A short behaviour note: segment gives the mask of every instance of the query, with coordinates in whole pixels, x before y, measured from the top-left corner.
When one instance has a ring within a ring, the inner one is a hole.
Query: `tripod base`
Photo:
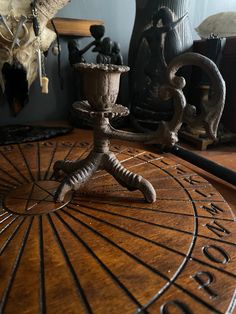
[[[140,190],[143,194],[146,201],[150,203],[155,202],[156,198],[156,194],[155,190],[150,182],[145,179],[140,175],[138,175],[128,170],[123,166],[112,152],[102,153],[97,153],[92,151],[86,159],[79,161],[72,162],[70,161],[57,161],[54,165],[54,173],[56,178],[59,178],[62,174],[66,175],[56,192],[55,199],[57,201],[63,201],[66,195],[69,191],[73,190],[77,191],[80,187],[83,184],[98,170],[105,170],[113,176],[117,180],[119,184],[131,191]]]
[[[90,117],[93,121],[94,127],[94,148],[84,160],[70,161],[57,161],[54,165],[54,177],[59,178],[63,175],[65,176],[55,194],[55,201],[63,201],[67,192],[72,190],[76,191],[98,170],[104,170],[111,174],[121,185],[131,191],[140,190],[143,194],[146,201],[150,203],[155,202],[156,198],[156,193],[151,183],[142,177],[126,169],[109,149],[110,144],[109,139],[116,130],[112,129],[111,135],[109,131],[111,129],[109,120],[115,117],[120,117],[128,115],[129,113],[128,109],[120,105],[116,105],[112,107],[107,111],[93,111],[88,102],[82,101],[74,104],[74,108],[79,112],[80,116]],[[126,139],[127,132],[121,132],[121,139]],[[131,138],[133,140],[132,135]]]

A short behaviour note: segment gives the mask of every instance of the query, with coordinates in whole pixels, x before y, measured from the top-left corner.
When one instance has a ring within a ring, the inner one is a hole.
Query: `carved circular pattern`
[[[56,210],[64,208],[70,202],[72,197],[72,193],[68,193],[63,203],[54,203],[54,191],[58,188],[60,183],[56,181],[50,180],[46,180],[44,181],[34,181],[30,183],[23,185],[14,189],[8,193],[6,195],[3,199],[3,207],[7,212],[12,213],[18,215],[40,215],[56,211]]]
[[[92,148],[86,143],[57,143],[53,141],[4,147],[0,148],[1,161],[0,168],[0,189],[1,197],[0,222],[0,313],[131,313],[233,313],[236,301],[235,284],[236,273],[235,228],[234,219],[229,207],[220,194],[206,181],[185,167],[160,155],[114,145],[112,149],[125,167],[148,178],[157,191],[157,201],[153,204],[145,203],[139,191],[131,192],[122,187],[108,174],[102,171],[97,172],[80,191],[68,196],[64,203],[53,203],[53,196],[59,183],[52,176],[53,165],[56,160],[84,158]]]

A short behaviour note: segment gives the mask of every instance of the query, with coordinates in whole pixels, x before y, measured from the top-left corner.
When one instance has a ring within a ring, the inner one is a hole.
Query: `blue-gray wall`
[[[66,120],[73,99],[72,79],[71,70],[67,62],[68,57],[67,52],[66,41],[62,40],[62,72],[64,80],[64,89],[60,91],[57,73],[57,58],[50,54],[47,61],[47,70],[50,81],[50,93],[47,95],[41,95],[38,80],[32,85],[30,92],[30,101],[22,111],[16,118],[10,116],[9,109],[7,104],[0,104],[0,124],[28,123],[45,120]],[[119,42],[120,42],[126,64],[127,60],[129,42],[135,15],[135,0],[72,0],[65,8],[58,13],[58,16],[85,19],[102,19],[106,27],[106,35]],[[204,18],[212,14],[223,11],[236,11],[236,0],[221,1],[203,0],[192,0],[189,14],[194,36],[197,39],[194,29]],[[81,40],[81,47],[85,44],[86,40]],[[93,61],[90,53],[87,61]]]

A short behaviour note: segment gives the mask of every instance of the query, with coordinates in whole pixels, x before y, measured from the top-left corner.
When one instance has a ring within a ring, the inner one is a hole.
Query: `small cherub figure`
[[[71,40],[68,42],[69,60],[71,66],[72,66],[77,63],[85,62],[85,60],[83,56],[83,51],[80,50],[78,44],[76,40]]]
[[[112,40],[108,37],[106,37],[102,40],[101,45],[101,49],[97,56],[96,61],[99,64],[111,64],[112,62],[112,52],[113,44]]]
[[[111,60],[112,64],[119,65],[123,65],[123,58],[120,51],[120,44],[118,42],[114,41],[113,43],[112,52],[112,56]]]

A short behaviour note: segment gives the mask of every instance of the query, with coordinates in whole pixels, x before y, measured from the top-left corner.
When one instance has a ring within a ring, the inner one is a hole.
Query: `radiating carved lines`
[[[14,169],[21,177],[23,180],[29,183],[30,182],[28,178],[27,179],[23,173],[22,175],[22,173],[9,158],[1,151],[0,152],[0,153],[4,158]],[[21,181],[20,183],[22,183]]]
[[[0,220],[0,224],[6,221],[10,218],[11,218],[13,214],[11,213],[9,214],[8,212],[8,216],[3,218]]]
[[[8,212],[4,210],[3,212],[0,212],[0,218],[7,215],[8,213]]]
[[[23,184],[22,181],[21,181],[17,178],[13,176],[8,172],[3,169],[0,168],[0,172],[2,172],[2,173],[16,182],[17,182],[18,185],[22,185]],[[8,183],[14,186],[16,184],[14,184],[10,182]]]
[[[104,271],[105,270],[112,279],[112,280],[116,282],[116,283],[126,294],[131,300],[133,303],[139,307],[141,307],[141,305],[138,301],[128,289],[119,279],[102,261],[95,253],[86,242],[79,237],[73,228],[63,219],[59,213],[54,213],[68,231],[72,234],[74,238],[82,244],[89,253],[96,261],[101,267]]]
[[[187,255],[183,253],[165,245],[155,241],[147,238],[125,228],[109,222],[103,219],[99,218],[95,216],[84,212],[78,209],[76,209],[70,206],[67,206],[68,209],[75,212],[80,214],[83,216],[89,217],[89,218],[102,223],[103,224],[107,225],[120,231],[130,235],[133,237],[135,237],[150,243],[163,248],[164,249],[173,253],[175,253],[180,255],[183,257],[185,257]],[[65,211],[63,210],[62,210],[63,212]]]
[[[173,285],[183,292],[185,293],[215,313],[221,313],[212,306],[200,298],[184,288],[180,285],[175,282],[177,275],[178,273],[178,275],[182,272],[183,268],[183,263],[176,273],[171,279],[161,272],[152,266],[146,263],[138,257],[125,249],[121,246],[105,236],[91,226],[87,224],[63,209],[62,212],[63,212],[68,216],[78,223],[82,225],[93,233],[100,237],[115,247],[118,248],[121,252],[130,257],[134,260],[139,264],[143,265],[146,268],[150,270],[155,274],[159,276],[167,282],[165,286],[159,291],[149,303],[142,307],[143,310],[145,310],[159,298],[171,285]],[[92,216],[89,218],[93,218]]]
[[[67,206],[68,209],[83,215],[97,221],[110,226],[111,227],[121,231],[122,232],[126,233],[132,236],[140,239],[150,243],[156,246],[158,246],[166,250],[167,251],[174,253],[185,258],[187,255],[184,253],[173,248],[167,246],[161,243],[144,237],[123,227],[118,226],[103,219],[94,216],[84,212],[78,209],[76,209],[70,206]],[[235,279],[236,275],[225,270],[221,268],[208,263],[194,257],[191,257],[192,260],[196,262],[205,266],[207,266],[227,275]],[[190,233],[188,234],[193,237],[195,235]],[[228,244],[233,244],[235,247],[235,243],[230,243]],[[178,229],[174,230],[178,232]],[[217,239],[211,239],[215,241]],[[227,244],[228,243],[224,241],[224,243],[226,243]]]
[[[76,193],[74,198],[73,196],[73,202],[78,202],[79,204],[84,203],[94,204],[94,206],[98,204],[104,204],[119,208],[120,207],[129,208],[133,210],[141,211],[145,211],[155,213],[166,215],[170,215],[188,217],[193,217],[193,215],[191,214],[186,213],[169,211],[165,210],[158,210],[158,208],[153,209],[151,208],[147,208],[143,207],[135,206],[132,204],[128,205],[124,204],[120,204],[115,202],[112,203],[100,200],[92,201],[94,200],[84,198],[80,198]],[[215,217],[214,216],[214,220],[216,220],[234,222],[234,219]],[[212,220],[212,217],[208,216],[200,215],[198,215],[198,218],[202,218]]]
[[[17,184],[14,184],[3,178],[0,178],[1,183],[4,183],[0,185],[0,186],[5,187],[8,189],[14,188],[16,185]]]
[[[106,210],[104,210],[83,204],[82,206],[85,208],[90,209],[90,210],[99,212],[104,213],[108,215],[115,216],[126,219],[139,222],[152,226],[161,228],[186,234],[193,236],[193,233],[191,232],[179,229],[169,226],[162,225],[160,224],[147,221],[137,218],[121,214],[116,213]],[[71,201],[71,205],[76,205],[74,206],[78,205],[72,202]],[[77,210],[80,212],[86,214],[80,210]],[[69,205],[68,208],[72,209]]]
[[[22,146],[18,144],[17,146],[19,151],[20,151],[20,153],[25,164],[28,171],[30,177],[33,182],[35,180],[29,165],[26,157],[25,156],[21,147]]]
[[[178,232],[192,236],[194,235],[192,232],[179,229],[161,224],[155,223],[137,218],[121,214],[115,213],[111,211],[107,210],[103,210],[92,206],[84,205],[82,201],[82,203],[81,206],[90,210],[99,212],[107,214],[113,216],[111,215],[116,216],[122,218],[139,222],[152,226],[162,228],[160,229],[165,229],[174,231]],[[201,238],[212,240],[213,240],[217,242],[221,242],[222,244],[222,240],[221,239],[213,238],[199,234],[198,233],[198,237]],[[236,246],[236,243],[231,242],[223,240],[225,241],[223,242],[229,245]],[[71,204],[76,206],[77,204],[72,201]],[[192,217],[194,216],[189,214],[188,216]],[[152,210],[152,212],[155,212],[155,210]],[[232,220],[228,220],[232,222],[234,221]],[[200,216],[197,217],[200,218]]]
[[[70,260],[65,247],[64,246],[59,234],[54,224],[50,215],[47,215],[48,221],[50,225],[56,240],[64,258],[68,268],[71,274],[75,284],[78,292],[80,296],[84,306],[88,314],[92,314],[93,313],[91,307],[83,290],[78,277],[77,276],[76,272]]]
[[[17,255],[13,266],[11,276],[10,274],[9,279],[3,294],[3,296],[0,303],[0,313],[3,313],[5,308],[8,297],[14,282],[15,277],[20,263],[20,261],[23,255],[24,251],[30,232],[34,218],[33,216],[31,219],[30,217],[30,221],[27,228],[26,229]]]
[[[14,216],[12,220],[0,230],[0,235],[2,235],[15,221],[19,219],[19,216]]]
[[[20,228],[25,221],[26,218],[22,218],[19,223],[18,223],[14,229],[11,234],[2,246],[1,248],[0,246],[0,257],[4,252],[5,250],[14,238],[18,232]]]
[[[38,219],[38,227],[39,245],[39,249],[40,267],[39,271],[40,283],[40,313],[42,314],[46,313],[46,302],[45,283],[45,279],[44,260],[44,240],[43,231],[42,216],[39,216]]]
[[[55,155],[56,152],[58,147],[58,143],[57,142],[51,153],[51,155],[49,159],[49,163],[45,173],[44,176],[43,180],[47,180],[50,170],[52,166],[52,165]]]

